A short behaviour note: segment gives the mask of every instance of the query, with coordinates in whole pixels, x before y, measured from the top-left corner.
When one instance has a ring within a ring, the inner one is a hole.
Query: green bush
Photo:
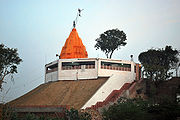
[[[6,105],[4,105],[2,111],[2,120],[18,120],[17,115],[17,114],[10,106]]]
[[[138,100],[134,101],[136,100],[127,99],[123,98],[123,99],[121,98],[118,102],[118,103],[113,105],[108,108],[108,110],[104,110],[103,115],[103,119],[106,120],[148,120],[148,113],[146,111],[146,102]]]
[[[111,106],[106,110],[104,110],[103,115],[103,119],[106,120],[176,120],[178,116],[179,118],[180,116],[180,106],[177,105],[170,102],[160,103],[156,103],[156,104],[152,102],[143,100],[141,99],[130,99],[122,98],[118,100],[118,103]]]
[[[66,111],[66,116],[68,120],[91,120],[91,115],[85,112],[86,113],[78,112],[79,111],[73,108],[71,108],[71,109]]]
[[[66,119],[71,120],[91,120],[91,115],[85,112],[78,112],[78,110],[72,108],[72,109],[66,111],[66,113],[65,118],[58,118],[43,116],[38,116],[32,113],[28,113],[23,116],[20,117],[16,112],[14,112],[12,108],[8,106],[6,106],[5,108],[4,106],[3,112],[3,116],[2,120],[68,120]]]

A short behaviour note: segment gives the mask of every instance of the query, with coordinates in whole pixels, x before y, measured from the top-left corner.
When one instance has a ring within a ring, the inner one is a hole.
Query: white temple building
[[[109,59],[99,58],[88,58],[88,54],[84,45],[82,41],[77,32],[76,28],[74,27],[71,32],[64,45],[59,56],[59,59],[49,63],[45,65],[45,82],[26,94],[10,102],[11,105],[15,107],[17,111],[22,113],[27,112],[38,113],[43,111],[47,113],[62,112],[58,110],[73,108],[78,109],[100,109],[111,103],[114,103],[125,93],[127,96],[133,92],[135,83],[141,79],[141,68],[140,64],[133,62],[135,61]]]
[[[122,60],[109,59],[97,58],[89,58],[87,57],[87,53],[85,47],[82,42],[82,41],[79,37],[77,32],[75,28],[73,28],[73,29],[66,41],[58,60],[57,60],[45,65],[45,83],[64,80],[62,81],[73,81],[86,80],[97,79],[103,77],[108,77],[108,79],[84,105],[81,109],[84,109],[91,106],[95,104],[99,101],[101,101],[105,100],[112,91],[120,89],[125,83],[131,83],[136,80],[140,80],[141,76],[141,68],[139,64],[132,61]]]

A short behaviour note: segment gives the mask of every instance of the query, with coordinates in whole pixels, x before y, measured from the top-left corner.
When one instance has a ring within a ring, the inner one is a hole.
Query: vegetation
[[[66,111],[66,116],[68,119],[69,120],[91,120],[91,115],[85,112],[86,113],[80,112],[78,112],[78,110],[71,108],[73,109],[71,109],[68,111]]]
[[[136,101],[129,99],[124,98],[120,98],[117,104],[115,104],[111,106],[110,106],[108,110],[104,110],[103,115],[103,119],[106,120],[146,120],[145,117],[146,117],[146,113],[143,107],[143,104],[145,103],[138,104],[138,101]]]
[[[5,81],[5,77],[9,75],[11,75],[11,79],[12,78],[14,73],[17,73],[17,65],[21,64],[19,63],[22,62],[22,59],[18,56],[17,49],[11,48],[9,48],[2,44],[0,44],[0,88],[2,91],[2,85]]]
[[[166,46],[165,49],[149,49],[148,51],[140,53],[139,57],[138,58],[142,65],[143,65],[144,71],[143,71],[149,80],[155,81],[154,82],[157,87],[162,81],[166,80],[172,76],[172,74],[171,70],[175,70],[179,61],[178,57],[179,53],[178,51],[174,49],[170,46]]]
[[[111,29],[113,30],[108,30],[105,32],[99,35],[101,36],[95,40],[97,42],[94,47],[97,49],[95,50],[100,49],[104,52],[105,52],[105,54],[107,58],[111,58],[113,53],[117,48],[117,50],[121,47],[119,46],[124,46],[128,43],[124,42],[127,40],[126,35],[124,32],[117,29]]]
[[[103,115],[103,119],[106,120],[176,120],[178,116],[179,118],[180,116],[180,106],[179,106],[176,104],[169,102],[159,103],[155,103],[148,101],[147,101],[140,99],[132,99],[120,98],[120,99],[117,104],[115,104],[109,107],[108,110],[104,110]]]
[[[28,113],[22,116],[23,115],[19,116],[18,117],[18,113],[13,110],[10,106],[6,105],[4,105],[2,113],[2,120],[21,120],[19,119],[24,120],[91,120],[91,115],[85,112],[80,112],[77,110],[72,108],[72,109],[66,111],[64,116],[60,117],[50,117],[47,115],[38,115],[38,116],[32,113]]]
[[[145,75],[147,76],[146,81],[146,90],[148,86],[149,88],[149,92],[152,94],[149,94],[147,100],[144,100],[139,98],[134,99],[120,98],[117,103],[104,110],[103,115],[103,119],[106,120],[177,120],[177,117],[180,117],[180,108],[178,98],[176,102],[175,100],[170,97],[176,97],[175,93],[179,94],[179,91],[180,85],[173,94],[175,95],[173,96],[169,96],[157,94],[157,91],[160,90],[159,85],[172,76],[172,74],[171,70],[176,70],[179,63],[179,58],[178,60],[179,53],[178,51],[174,49],[170,46],[166,46],[165,49],[151,49],[145,52],[142,52],[139,56],[139,60],[143,66]]]
[[[2,111],[1,115],[2,113],[2,120],[18,120],[17,115],[13,110],[12,108],[7,105],[2,104],[2,108],[0,109],[2,109],[1,113]]]

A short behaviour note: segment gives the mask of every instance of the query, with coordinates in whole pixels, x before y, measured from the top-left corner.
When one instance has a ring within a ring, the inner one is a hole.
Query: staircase
[[[97,110],[103,107],[103,108],[108,105],[112,103],[115,103],[119,98],[120,97],[124,94],[123,93],[127,91],[131,86],[132,84],[133,86],[134,82],[132,83],[126,83],[118,90],[113,90],[106,99],[102,102],[98,102],[94,105],[90,106],[92,107],[88,107],[85,109],[92,109]]]

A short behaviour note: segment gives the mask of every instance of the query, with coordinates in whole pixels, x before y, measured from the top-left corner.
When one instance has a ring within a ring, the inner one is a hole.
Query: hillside
[[[24,95],[10,102],[9,104],[13,106],[34,106],[39,105],[37,106],[46,105],[67,105],[74,108],[79,109],[85,104],[98,89],[105,83],[108,78],[97,78],[99,79],[89,80],[70,81],[62,81],[52,82],[44,84],[41,85]]]

